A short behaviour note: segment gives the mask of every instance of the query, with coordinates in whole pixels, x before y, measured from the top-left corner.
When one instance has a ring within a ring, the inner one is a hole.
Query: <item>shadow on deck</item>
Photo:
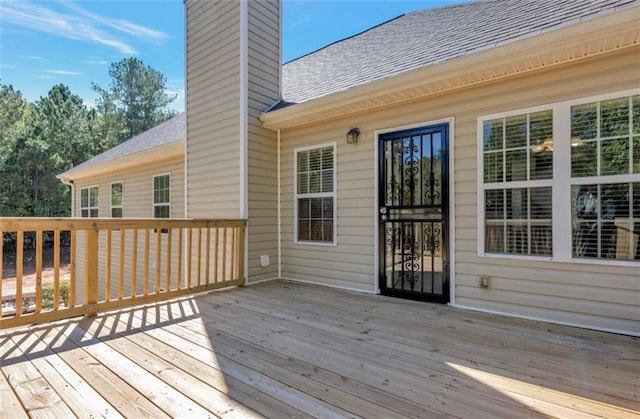
[[[256,416],[277,417],[423,417],[446,416],[469,417],[573,417],[584,416],[621,417],[640,416],[640,339],[636,338],[474,312],[448,307],[281,281],[228,290],[102,314],[98,316],[0,332],[0,411],[15,417],[40,414],[53,416],[158,417]]]

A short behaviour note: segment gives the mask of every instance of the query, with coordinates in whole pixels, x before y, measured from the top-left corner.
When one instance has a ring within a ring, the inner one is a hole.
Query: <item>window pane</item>
[[[597,103],[592,103],[586,104],[571,107],[571,137],[578,137],[582,140],[595,139],[597,136]]]
[[[488,183],[503,182],[503,152],[493,152],[491,153],[485,153],[484,158],[484,182]]]
[[[333,198],[323,198],[322,200],[322,204],[323,208],[322,211],[324,220],[325,219],[333,219]]]
[[[309,192],[308,177],[308,173],[304,172],[306,173],[299,173],[298,176],[297,192],[300,194],[305,194]]]
[[[640,136],[636,136],[633,140],[633,173],[640,173]]]
[[[621,139],[603,140],[601,143],[602,156],[601,163],[602,169],[600,175],[606,175],[625,174],[629,173],[629,142],[628,138]]]
[[[154,218],[170,218],[170,207],[166,205],[161,205],[159,206],[155,206],[154,209]]]
[[[321,168],[321,153],[320,149],[314,149],[309,151],[309,170],[320,170]]]
[[[98,213],[98,209],[96,208],[91,208],[89,211],[90,217],[93,218],[97,218],[99,216]]]
[[[531,152],[530,155],[530,180],[548,179],[552,179],[553,175],[553,153],[546,151],[537,153]]]
[[[624,135],[628,135],[629,131],[629,98],[620,98],[601,102],[600,106],[601,120],[601,137],[607,137]]]
[[[299,203],[298,210],[298,217],[301,219],[308,219],[310,216],[310,200],[308,199],[299,199],[298,202]]]
[[[88,195],[89,197],[89,192],[87,188],[83,188],[82,190],[81,188],[81,202],[80,206],[85,208],[89,206],[88,204],[89,202]]]
[[[633,117],[633,133],[636,134],[640,134],[640,95],[635,95],[637,96],[633,96],[632,100],[633,114],[632,119]]]
[[[322,198],[314,198],[310,200],[310,218],[313,219],[322,219]]]
[[[528,218],[528,190],[523,188],[518,188],[516,189],[510,189],[506,190],[506,219],[512,219],[519,220]]]
[[[615,259],[638,259],[638,238],[640,231],[636,226],[640,227],[636,222],[640,214],[640,199],[635,195],[640,192],[639,184],[620,183],[612,184],[573,185],[572,194],[575,198],[572,215],[573,219],[573,257]]]
[[[483,126],[483,142],[485,151],[497,150],[501,150],[504,148],[503,137],[503,118],[488,121],[484,121]]]
[[[310,239],[310,222],[306,219],[300,219],[298,223],[298,240],[305,241],[309,241]]]
[[[571,165],[572,177],[578,177],[597,176],[597,141],[591,141],[587,142],[585,140],[580,147],[571,147]]]
[[[114,218],[122,218],[122,208],[112,208],[111,211],[111,217]]]
[[[81,216],[82,218],[86,218],[89,217],[89,210],[87,209],[81,209]]]
[[[307,151],[302,151],[297,153],[297,169],[298,173],[307,172],[309,169],[308,160],[309,156],[309,152]]]
[[[333,169],[329,169],[331,170],[323,170],[322,173],[322,192],[332,192],[333,190]]]
[[[530,117],[529,133],[530,137],[530,144],[538,144],[540,143],[553,144],[553,136],[552,111],[544,111],[531,114]]]
[[[323,241],[323,221],[321,220],[312,220],[310,223],[310,240],[315,241]]]
[[[333,169],[333,147],[326,147],[322,149],[322,169]]]
[[[89,206],[92,207],[97,207],[98,205],[98,189],[97,187],[93,187],[89,189]]]
[[[506,148],[521,148],[527,146],[527,115],[520,115],[506,118],[505,124],[506,140]]]
[[[321,176],[319,171],[309,172],[309,193],[320,193],[321,191],[321,182],[320,176]]]
[[[506,181],[523,181],[527,180],[527,153],[525,149],[520,149],[522,150],[508,151],[506,153]]]
[[[111,184],[111,205],[114,206],[121,206],[122,204],[122,183]]]
[[[500,220],[504,219],[504,190],[489,190],[485,192],[485,218],[493,220]]]

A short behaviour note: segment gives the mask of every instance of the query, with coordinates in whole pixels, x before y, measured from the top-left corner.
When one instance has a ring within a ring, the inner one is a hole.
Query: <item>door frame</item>
[[[455,122],[454,117],[447,118],[374,130],[374,192],[373,207],[374,251],[373,292],[380,295],[379,272],[380,265],[379,226],[379,183],[380,135],[403,130],[418,128],[441,124],[447,124],[449,136],[448,140],[449,166],[448,172],[449,182],[449,218],[448,222],[449,226],[448,230],[449,238],[449,300],[448,305],[456,306],[455,291],[456,287],[455,274],[455,210],[454,145],[455,134],[454,132]]]

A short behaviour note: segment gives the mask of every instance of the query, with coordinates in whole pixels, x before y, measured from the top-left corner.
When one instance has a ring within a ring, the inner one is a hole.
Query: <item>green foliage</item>
[[[53,309],[54,305],[54,283],[47,283],[42,286],[42,308],[45,310],[49,310]],[[59,295],[61,303],[68,307],[69,302],[70,290],[70,281],[64,280],[59,282]]]
[[[109,71],[111,82],[107,90],[94,83],[93,88],[100,96],[96,102],[96,108],[102,120],[100,128],[109,142],[122,141],[141,133],[174,116],[176,112],[168,111],[165,107],[176,99],[176,95],[170,95],[166,93],[166,77],[161,73],[150,66],[145,66],[142,61],[132,57],[111,64]]]

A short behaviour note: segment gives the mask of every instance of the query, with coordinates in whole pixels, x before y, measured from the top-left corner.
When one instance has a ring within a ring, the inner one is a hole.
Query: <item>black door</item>
[[[380,291],[384,295],[446,303],[449,301],[448,205],[448,124],[441,124],[384,134],[379,137],[379,169]]]

